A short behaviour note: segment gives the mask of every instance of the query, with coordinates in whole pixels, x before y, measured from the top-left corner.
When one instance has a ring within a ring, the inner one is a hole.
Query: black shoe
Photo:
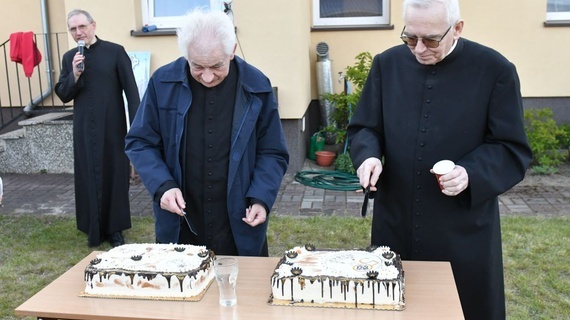
[[[109,242],[112,247],[116,247],[125,244],[125,241],[123,236],[121,232],[114,232],[109,238]]]

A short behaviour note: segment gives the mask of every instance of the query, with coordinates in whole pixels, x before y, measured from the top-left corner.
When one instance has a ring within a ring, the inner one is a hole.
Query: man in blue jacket
[[[280,184],[288,166],[289,158],[276,101],[269,79],[257,69],[234,55],[237,46],[233,22],[224,13],[195,10],[188,14],[184,24],[178,31],[178,44],[184,56],[156,70],[151,78],[137,114],[126,139],[126,152],[154,200],[156,241],[160,243],[179,243],[203,245],[222,255],[268,256],[266,235],[269,212],[275,201]]]

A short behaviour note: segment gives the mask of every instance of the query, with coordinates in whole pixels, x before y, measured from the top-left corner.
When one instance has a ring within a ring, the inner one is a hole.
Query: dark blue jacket
[[[238,81],[231,132],[231,143],[228,176],[227,194],[228,212],[233,235],[240,255],[259,255],[266,236],[268,221],[256,227],[251,227],[242,221],[248,203],[246,198],[254,198],[263,201],[270,210],[274,203],[283,176],[287,169],[289,158],[275,96],[269,79],[257,69],[236,56],[235,58],[238,71]],[[160,186],[166,181],[173,180],[182,186],[182,174],[180,158],[181,143],[184,132],[185,117],[193,100],[188,78],[189,67],[186,59],[182,57],[160,68],[151,77],[145,94],[126,139],[126,152],[152,197]],[[161,209],[159,203],[154,202],[156,236],[163,241],[178,242],[181,216]]]

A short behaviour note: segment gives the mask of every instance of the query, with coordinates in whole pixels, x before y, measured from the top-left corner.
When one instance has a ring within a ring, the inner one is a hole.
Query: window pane
[[[361,0],[357,1],[353,0],[320,0],[320,18],[327,18],[350,17],[361,17],[382,16],[382,0]]]
[[[547,12],[570,12],[570,0],[547,0]]]
[[[159,17],[180,16],[192,9],[198,7],[210,7],[210,0],[153,0],[155,9],[154,16]]]

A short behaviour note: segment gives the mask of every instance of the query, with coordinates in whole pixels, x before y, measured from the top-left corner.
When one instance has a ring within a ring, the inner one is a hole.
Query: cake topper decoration
[[[312,244],[306,244],[305,247],[306,250],[309,251],[314,251],[316,249],[314,245]]]
[[[303,271],[302,270],[300,267],[294,267],[292,268],[291,269],[291,273],[294,275],[298,275],[302,274]]]
[[[133,255],[135,256],[131,256],[131,259],[134,261],[139,261],[143,258],[142,257],[141,255]]]
[[[394,252],[390,251],[389,251],[382,253],[382,256],[386,259],[392,259],[394,256]]]
[[[379,274],[378,272],[373,270],[374,271],[369,271],[365,274],[369,277],[368,278],[372,279],[376,279]]]
[[[185,248],[183,247],[175,247],[174,250],[178,252],[182,252],[185,251]]]
[[[287,252],[286,255],[288,258],[292,259],[297,257],[298,255],[299,254],[295,251],[293,250],[291,250]]]
[[[208,251],[204,250],[203,250],[199,252],[198,255],[199,257],[203,258],[207,256],[208,256]]]
[[[96,265],[100,263],[102,261],[100,260],[102,259],[96,258],[90,261],[91,266],[92,265]]]
[[[366,251],[371,252],[375,251],[378,247],[379,246],[373,245],[369,245],[371,246],[367,246],[365,249]]]

